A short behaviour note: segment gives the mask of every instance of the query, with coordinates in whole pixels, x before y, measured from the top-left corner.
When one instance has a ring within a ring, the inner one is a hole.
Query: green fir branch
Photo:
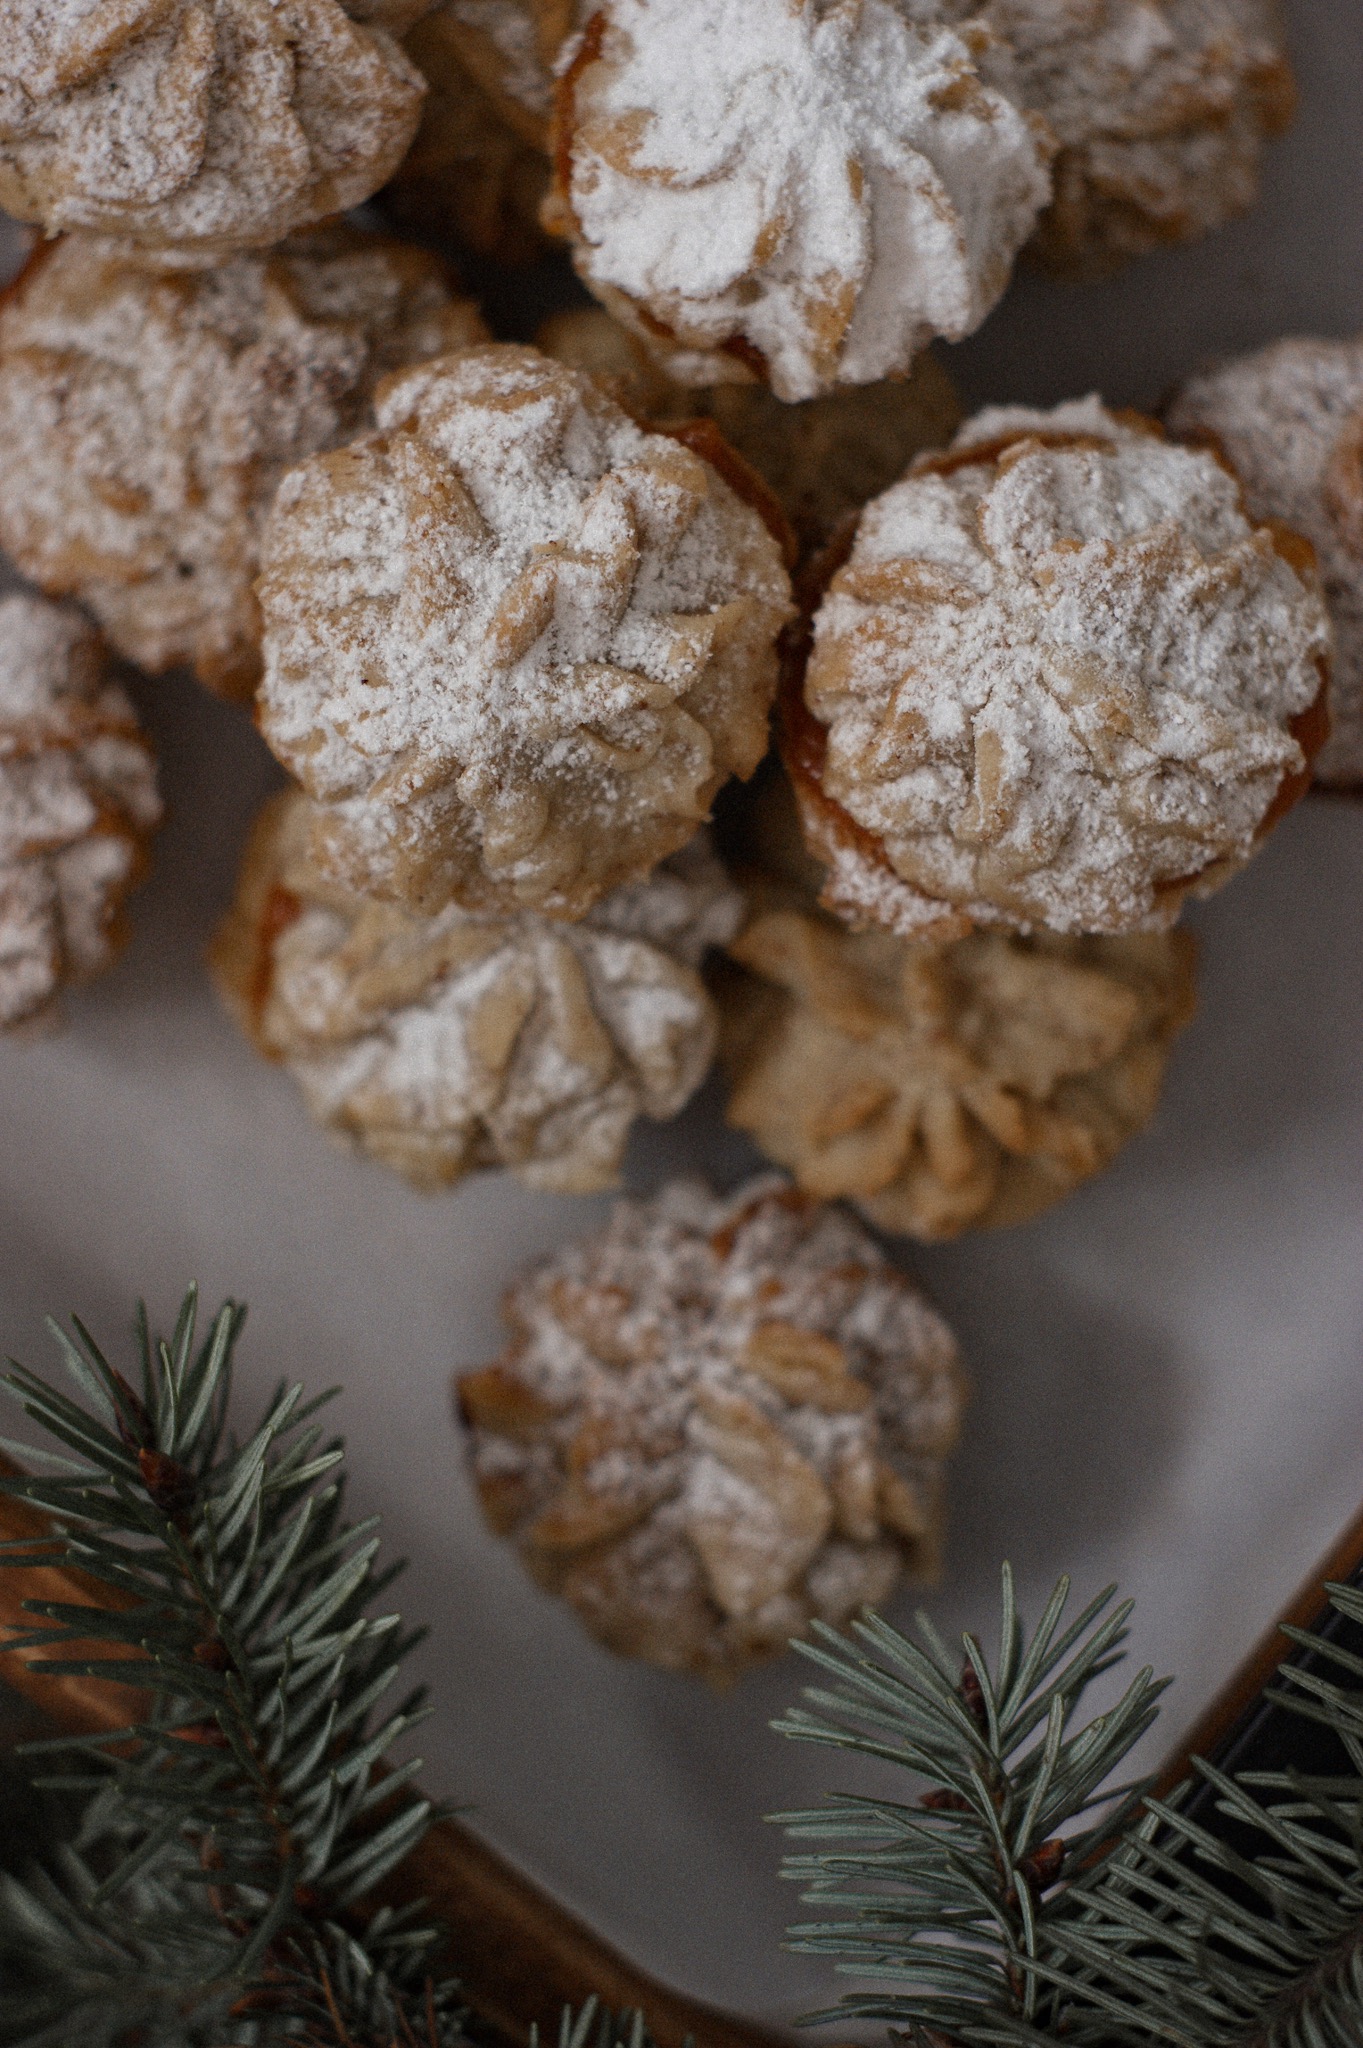
[[[137,2039],[210,2048],[275,2040],[445,2048],[463,2038],[456,1986],[429,1980],[430,1929],[382,1911],[363,1928],[351,1911],[424,1835],[435,1810],[412,1786],[419,1762],[389,1768],[387,1756],[426,1716],[421,1690],[396,1695],[403,1661],[422,1634],[371,1608],[396,1568],[378,1568],[376,1525],[343,1519],[342,1446],[313,1419],[329,1395],[305,1402],[301,1386],[278,1387],[253,1434],[239,1444],[227,1428],[233,1356],[245,1311],[226,1303],[196,1346],[196,1295],[189,1291],[170,1342],[153,1342],[143,1310],[137,1314],[137,1373],[127,1380],[74,1317],[74,1337],[52,1325],[76,1399],[15,1363],[3,1383],[30,1419],[66,1448],[48,1473],[0,1482],[50,1516],[58,1545],[0,1544],[0,1564],[65,1563],[104,1583],[124,1606],[25,1601],[33,1625],[9,1637],[39,1672],[86,1674],[151,1696],[146,1716],[109,1735],[28,1746],[54,1763],[38,1781],[87,1802],[79,1836],[41,1873],[0,1882],[0,1952],[12,1961],[0,1999],[0,2036],[25,2043]]]
[[[916,1643],[873,1615],[854,1625],[851,1643],[824,1627],[804,1650],[836,1683],[805,1692],[809,1707],[793,1709],[775,1726],[794,1739],[823,1742],[905,1767],[925,1783],[914,1803],[867,1797],[841,1797],[812,1812],[777,1816],[797,1838],[851,1845],[787,1859],[786,1872],[825,1917],[790,1930],[795,1949],[840,1957],[839,1970],[890,1989],[850,1994],[836,2008],[837,2017],[882,2018],[907,2027],[911,2040],[1027,2045],[1053,2039],[1064,2001],[1036,1967],[1049,1953],[1049,1928],[1067,1895],[1110,1854],[1140,1802],[1139,1787],[1106,1788],[1112,1773],[1154,1720],[1164,1683],[1143,1670],[1108,1712],[1076,1728],[1075,1713],[1086,1688],[1120,1659],[1130,1607],[1107,1590],[1066,1625],[1069,1583],[1062,1580],[1030,1638],[1017,1611],[1012,1574],[1005,1566],[999,1649],[992,1667],[975,1637],[965,1636],[963,1657],[952,1655],[926,1616],[918,1616]]]
[[[1167,1800],[1110,1783],[1110,1776],[1155,1716],[1162,1686],[1143,1670],[1112,1709],[1077,1726],[1083,1692],[1120,1657],[1130,1607],[1105,1594],[1062,1630],[1068,1587],[1062,1580],[1030,1639],[1021,1627],[1006,1566],[1000,1648],[992,1669],[971,1635],[957,1661],[922,1616],[915,1644],[873,1616],[856,1625],[850,1642],[825,1629],[806,1653],[836,1680],[776,1724],[780,1732],[902,1765],[924,1784],[912,1803],[866,1797],[835,1799],[812,1813],[781,1816],[795,1836],[843,1845],[787,1859],[787,1872],[826,1917],[790,1930],[793,1947],[839,1958],[838,1969],[884,1989],[855,1992],[819,2019],[850,2016],[888,2020],[919,2048],[1269,2048],[1358,2048],[1363,2039],[1363,1686],[1363,1660],[1311,1632],[1287,1631],[1313,1665],[1284,1664],[1271,1699],[1334,1733],[1345,1769],[1328,1779],[1289,1771],[1225,1774],[1203,1760]],[[1350,1620],[1363,1623],[1363,1594],[1332,1585],[1330,1603]],[[1222,1831],[1189,1810],[1197,1786],[1210,1786]]]
[[[1268,1696],[1297,1716],[1331,1729],[1348,1769],[1335,1776],[1310,1778],[1294,1771],[1223,1773],[1195,1758],[1192,1777],[1167,1800],[1149,1800],[1146,1816],[1105,1869],[1073,1919],[1056,1928],[1054,1968],[1084,1974],[1088,1998],[1121,2026],[1121,2039],[1173,2048],[1359,2048],[1363,2029],[1363,1688],[1287,1663]],[[1361,1661],[1318,1633],[1288,1627],[1285,1635],[1321,1663],[1352,1679],[1363,1675]],[[1216,1811],[1233,1825],[1230,1842],[1183,1810],[1199,1782],[1213,1788]],[[1363,1597],[1352,1587],[1328,1586],[1330,1606],[1354,1622],[1363,1620]],[[1254,1838],[1252,1853],[1231,1845]]]

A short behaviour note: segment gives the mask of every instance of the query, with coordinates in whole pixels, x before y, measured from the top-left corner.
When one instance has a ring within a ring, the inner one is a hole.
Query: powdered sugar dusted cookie
[[[512,1539],[534,1578],[569,1602],[591,1633],[613,1650],[719,1680],[780,1649],[815,1618],[840,1626],[862,1605],[882,1603],[903,1568],[918,1576],[934,1569],[941,1526],[941,1466],[957,1435],[964,1393],[956,1346],[943,1320],[847,1214],[813,1204],[771,1175],[718,1199],[696,1182],[673,1182],[653,1201],[620,1203],[600,1236],[559,1252],[507,1294],[511,1341],[499,1362],[457,1381],[477,1492],[492,1529]]]
[[[874,0],[829,6],[808,0],[606,0],[562,59],[557,109],[557,215],[584,281],[619,316],[673,345],[672,372],[686,383],[761,376],[783,400],[804,399],[838,384],[872,382],[903,371],[934,334],[957,338],[975,329],[996,301],[1049,193],[1047,136],[1007,95],[1008,53],[977,20],[946,26],[938,11]]]
[[[1332,732],[1315,763],[1317,780],[1333,785],[1363,787],[1363,339],[1337,340],[1299,338],[1282,341],[1191,379],[1174,401],[1168,417],[1175,432],[1210,436],[1235,465],[1253,517],[1284,520],[1309,538],[1316,550],[1336,637],[1331,683]]]
[[[987,0],[981,15],[1010,46],[1015,61],[1012,90],[1021,103],[1044,118],[1060,147],[1053,167],[1054,193],[1031,246],[1049,264],[1066,272],[1094,272],[1167,243],[1196,237],[1248,209],[1257,197],[1259,164],[1265,139],[1287,126],[1295,96],[1277,0],[1032,0]],[[973,0],[958,0],[960,12],[975,15]]]
[[[614,1185],[630,1129],[637,1116],[674,1116],[703,1080],[713,1057],[717,1022],[697,969],[706,947],[729,940],[742,916],[742,901],[703,842],[694,842],[647,878],[605,897],[580,924],[566,925],[529,914],[481,917],[450,906],[430,917],[349,894],[318,872],[308,856],[308,798],[291,791],[266,807],[249,843],[234,906],[215,943],[212,966],[224,999],[263,1053],[288,1067],[317,1121],[423,1187],[447,1186],[478,1167],[508,1166],[533,1187],[582,1194]]]
[[[259,591],[267,632],[259,721],[269,744],[319,801],[317,859],[338,881],[416,907],[537,908],[571,918],[687,841],[725,778],[749,774],[765,751],[779,631],[792,610],[780,549],[761,518],[709,461],[675,438],[642,430],[592,380],[527,349],[502,345],[447,357],[391,378],[375,405],[380,430],[291,471],[279,491],[268,528]],[[723,445],[708,426],[706,446],[725,461]]]
[[[39,222],[46,230],[95,229],[159,245],[214,251],[267,245],[300,226],[363,201],[385,181],[407,150],[418,122],[424,83],[385,28],[361,26],[334,0],[130,0],[91,5],[89,0],[0,0],[0,205],[19,218]],[[377,17],[390,10],[394,0],[379,0],[367,10]]]
[[[0,308],[0,436],[6,452],[0,540],[25,572],[53,595],[76,595],[93,611],[119,652],[152,672],[191,663],[203,681],[229,694],[250,693],[259,675],[260,616],[253,591],[263,520],[279,478],[290,464],[341,441],[367,422],[369,401],[380,378],[402,364],[486,338],[473,304],[456,297],[437,259],[392,240],[338,226],[299,236],[279,250],[192,268],[169,265],[131,243],[75,234],[41,250]]]
[[[10,1026],[48,1011],[63,985],[93,976],[111,963],[125,937],[120,906],[144,867],[146,842],[161,817],[153,755],[129,700],[110,676],[108,660],[96,633],[78,613],[31,594],[0,596],[0,1026]]]
[[[817,618],[804,695],[811,715],[787,752],[813,846],[833,871],[824,900],[855,922],[881,922],[907,936],[952,938],[976,923],[1107,933],[1165,929],[1189,894],[1207,895],[1235,872],[1305,784],[1323,733],[1329,626],[1308,544],[1247,519],[1235,477],[1209,452],[1168,444],[1151,421],[1111,414],[1093,397],[1045,412],[992,408],[968,424],[945,456],[924,456],[865,512],[848,563],[835,575]]]

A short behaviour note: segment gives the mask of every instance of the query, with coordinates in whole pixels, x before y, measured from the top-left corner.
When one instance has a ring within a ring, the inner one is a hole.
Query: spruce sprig
[[[840,2003],[838,2015],[895,2020],[919,2043],[942,2038],[963,2044],[1028,2044],[1054,2039],[1058,1995],[1035,1966],[1049,1954],[1049,1925],[1079,1873],[1092,1873],[1113,1850],[1139,1806],[1140,1786],[1108,1786],[1112,1773],[1155,1718],[1164,1682],[1143,1669],[1112,1708],[1080,1728],[1071,1725],[1088,1685],[1120,1660],[1131,1606],[1108,1589],[1065,1626],[1069,1582],[1060,1583],[1030,1638],[1018,1614],[1011,1571],[1005,1566],[999,1648],[992,1667],[975,1636],[964,1637],[964,1658],[953,1657],[928,1617],[918,1615],[916,1643],[873,1615],[853,1625],[854,1643],[821,1626],[814,1643],[797,1646],[837,1682],[804,1693],[810,1707],[792,1709],[775,1727],[795,1739],[823,1742],[903,1766],[927,1782],[914,1804],[864,1796],[836,1798],[819,1810],[778,1816],[797,1838],[854,1845],[787,1859],[786,1875],[806,1886],[805,1901],[838,1915],[791,1929],[795,1949],[841,1957],[840,1972],[897,1986],[889,1992],[853,1994]]]
[[[1331,1776],[1307,1776],[1292,1770],[1226,1773],[1195,1757],[1190,1778],[1167,1799],[1148,1799],[1146,1816],[1055,1935],[1052,1970],[1082,1981],[1085,2001],[1128,2041],[1170,2048],[1357,2048],[1363,2037],[1363,1688],[1340,1681],[1363,1678],[1363,1661],[1320,1633],[1288,1627],[1284,1634],[1311,1654],[1308,1665],[1284,1664],[1269,1697],[1294,1715],[1326,1727],[1339,1744],[1341,1771]],[[1326,1588],[1331,1608],[1356,1623],[1363,1622],[1363,1594],[1334,1583]],[[1202,1824],[1185,1809],[1198,1785],[1210,1786],[1223,1827]]]
[[[992,1674],[973,1636],[959,1667],[922,1616],[919,1647],[873,1616],[853,1629],[865,1652],[827,1629],[806,1652],[839,1680],[776,1724],[779,1731],[902,1764],[927,1783],[916,1803],[843,1797],[812,1813],[782,1816],[795,1834],[853,1846],[786,1859],[807,1900],[839,1916],[791,1929],[793,1947],[839,1957],[841,1971],[891,1988],[844,1998],[836,2015],[889,2019],[922,2048],[1356,2048],[1363,2039],[1363,1659],[1316,1631],[1285,1631],[1309,1660],[1284,1664],[1270,1699],[1331,1731],[1341,1768],[1328,1777],[1287,1770],[1227,1773],[1202,1759],[1167,1799],[1105,1781],[1156,1714],[1160,1685],[1144,1670],[1111,1710],[1070,1732],[1084,1690],[1120,1657],[1130,1607],[1105,1594],[1059,1633],[1068,1587],[1062,1579],[1030,1641],[1022,1630],[1005,1566],[1001,1648]],[[1331,1607],[1363,1624],[1363,1593],[1331,1585]]]
[[[155,1342],[139,1309],[135,1381],[111,1364],[82,1324],[53,1329],[77,1400],[16,1363],[2,1384],[63,1450],[40,1454],[51,1475],[0,1481],[51,1517],[55,1543],[0,1545],[0,1564],[74,1566],[108,1587],[122,1606],[26,1601],[34,1625],[8,1640],[42,1671],[96,1676],[151,1698],[146,1712],[111,1734],[42,1745],[54,1763],[42,1783],[85,1804],[79,1838],[40,1876],[0,1888],[0,1942],[36,1982],[0,2011],[13,2039],[112,2041],[134,2026],[155,2040],[221,2044],[273,2040],[447,2044],[462,2034],[454,1986],[427,1983],[432,1930],[388,1912],[363,1925],[350,1910],[412,1849],[434,1812],[413,1786],[421,1761],[384,1762],[425,1715],[421,1689],[391,1700],[404,1658],[423,1634],[371,1609],[402,1567],[379,1565],[375,1523],[343,1519],[342,1447],[313,1419],[326,1400],[281,1384],[253,1433],[239,1443],[228,1428],[233,1353],[245,1311],[227,1302],[196,1346],[196,1294],[190,1289],[169,1342]]]

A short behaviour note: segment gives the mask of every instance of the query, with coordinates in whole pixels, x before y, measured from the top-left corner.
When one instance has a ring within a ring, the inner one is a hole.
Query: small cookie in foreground
[[[942,1463],[956,1439],[965,1393],[956,1344],[944,1321],[847,1213],[808,1202],[778,1176],[761,1176],[720,1199],[696,1182],[673,1182],[651,1201],[618,1203],[601,1234],[554,1255],[508,1292],[504,1310],[513,1335],[500,1361],[456,1380],[478,1495],[492,1530],[511,1539],[535,1580],[567,1601],[594,1637],[623,1655],[720,1681],[777,1652],[816,1618],[840,1627],[864,1605],[881,1605],[904,1568],[918,1578],[935,1571],[940,1537]]]
[[[919,354],[906,376],[873,384],[846,387],[803,402],[785,404],[763,386],[720,383],[706,389],[678,385],[667,374],[662,358],[601,308],[576,308],[551,315],[536,335],[537,344],[553,357],[604,379],[623,405],[642,419],[663,423],[703,415],[713,418],[726,439],[772,488],[805,553],[821,547],[845,518],[898,478],[917,453],[947,444],[961,423],[961,405],[950,376],[931,350]]]
[[[507,1166],[532,1187],[583,1194],[614,1186],[633,1120],[674,1116],[706,1077],[716,1044],[716,1014],[697,970],[706,947],[727,942],[743,915],[742,901],[701,839],[650,875],[602,900],[583,923],[567,925],[534,916],[478,917],[451,906],[430,917],[350,895],[318,874],[308,857],[307,798],[294,790],[271,801],[251,834],[234,905],[213,946],[211,967],[226,1004],[260,1050],[290,1071],[317,1121],[424,1188],[446,1187],[477,1167]]]
[[[1194,1014],[1193,941],[1181,931],[1098,938],[982,931],[945,945],[907,941],[885,931],[852,932],[818,909],[787,907],[760,911],[729,948],[732,958],[752,973],[725,979],[721,998],[733,1088],[726,1115],[814,1197],[851,1199],[881,1228],[930,1240],[1022,1221],[1047,1209],[1108,1164],[1155,1112],[1171,1041]]]
[[[344,440],[367,423],[370,399],[382,376],[407,363],[487,338],[474,304],[456,297],[442,264],[422,250],[340,224],[299,236],[275,251],[192,268],[170,264],[128,242],[76,234],[39,249],[0,306],[0,437],[6,452],[0,487],[0,541],[25,573],[53,596],[76,595],[96,617],[119,653],[153,673],[188,663],[203,682],[227,695],[251,695],[259,676],[261,623],[253,588],[263,523],[280,476],[291,463]]]
[[[53,0],[0,0],[0,207],[53,233],[76,228],[118,234],[146,243],[213,253],[269,245],[298,228],[365,201],[389,177],[412,142],[425,83],[384,26],[363,26],[332,0],[124,0],[119,6],[53,6]]]
[[[1190,379],[1172,401],[1167,417],[1174,433],[1210,438],[1237,468],[1252,517],[1283,520],[1306,536],[1315,548],[1336,637],[1331,679],[1331,736],[1315,761],[1316,780],[1331,786],[1363,789],[1363,338],[1338,339],[1288,338]]]
[[[588,288],[618,317],[675,350],[668,367],[684,383],[764,380],[785,401],[903,373],[934,335],[957,339],[975,330],[996,302],[1050,192],[1048,132],[1008,98],[1008,51],[975,22],[957,29],[884,0],[835,7],[799,0],[603,0],[559,74],[555,116],[556,180],[545,220],[571,238],[575,265]]]
[[[267,630],[259,725],[269,745],[318,801],[318,862],[347,886],[430,912],[453,900],[478,910],[538,909],[571,919],[687,842],[729,775],[748,776],[766,751],[779,636],[793,609],[780,544],[740,491],[757,484],[705,421],[706,444],[726,473],[675,437],[643,431],[596,383],[529,348],[499,345],[442,358],[390,378],[375,403],[378,431],[293,469],[280,487],[266,531],[259,595]]]
[[[145,868],[147,843],[161,816],[154,755],[125,693],[111,678],[108,659],[97,634],[73,608],[58,606],[34,594],[0,596],[0,1028],[48,1013],[62,986],[91,978],[112,963],[126,938],[122,902]]]
[[[466,67],[461,54],[460,25],[448,6],[431,13],[406,39],[404,47],[427,81],[429,89],[414,145],[379,198],[385,216],[406,231],[421,235],[452,234],[483,256],[514,266],[534,261],[551,245],[539,224],[539,210],[549,184],[548,157],[505,120],[499,108]]]
[[[1060,147],[1052,169],[1054,193],[1028,248],[1050,267],[1071,276],[1101,273],[1134,256],[1206,233],[1249,209],[1257,198],[1264,141],[1284,131],[1294,111],[1295,95],[1278,0],[1128,0],[985,0],[979,16],[1008,43],[1014,57],[1013,96],[1046,121]]]
[[[1175,445],[1140,415],[1113,414],[1092,396],[1047,411],[989,408],[965,426],[947,454],[919,457],[906,477],[866,508],[847,563],[834,575],[816,618],[802,704],[793,701],[785,750],[812,849],[831,870],[823,901],[853,923],[882,923],[908,937],[949,939],[979,924],[1102,934],[1167,929],[1187,897],[1210,894],[1239,869],[1309,782],[1311,760],[1326,736],[1329,624],[1309,542],[1246,518],[1236,477],[1211,452]]]

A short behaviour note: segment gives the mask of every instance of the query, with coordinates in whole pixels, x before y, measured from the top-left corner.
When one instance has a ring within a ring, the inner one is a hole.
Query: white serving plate
[[[243,1408],[284,1373],[343,1386],[356,1512],[381,1511],[388,1541],[413,1559],[402,1602],[432,1633],[419,1659],[438,1707],[422,1741],[431,1785],[464,1805],[489,1838],[649,1969],[700,1995],[771,2019],[789,2019],[835,1988],[824,1968],[778,1951],[794,1898],[775,1876],[781,1841],[759,1816],[856,1779],[850,1764],[774,1738],[765,1724],[797,1691],[799,1662],[789,1658],[722,1697],[600,1652],[482,1528],[460,1461],[447,1395],[451,1369],[487,1360],[499,1344],[498,1291],[517,1267],[597,1222],[603,1202],[539,1197],[498,1175],[431,1199],[332,1147],[310,1126],[289,1080],[256,1060],[218,1010],[200,966],[250,815],[279,775],[243,715],[174,679],[140,692],[162,749],[170,815],[128,954],[112,975],[73,1001],[61,1036],[0,1047],[0,1345],[32,1364],[49,1357],[41,1316],[72,1307],[116,1343],[138,1290],[168,1319],[187,1279],[253,1304],[240,1364]],[[1062,1568],[1087,1592],[1114,1578],[1137,1597],[1137,1654],[1179,1674],[1163,1737],[1178,1733],[1363,1498],[1363,805],[1317,798],[1298,808],[1247,874],[1194,917],[1203,945],[1201,1014],[1178,1048],[1156,1125],[1103,1179],[1033,1226],[904,1255],[957,1324],[976,1384],[968,1435],[953,1472],[950,1566],[930,1605],[948,1627],[993,1623],[998,1559],[1012,1556],[1033,1609]],[[1290,11],[1304,104],[1294,132],[1269,155],[1264,201],[1254,216],[1205,243],[1145,261],[1108,284],[1075,289],[1026,275],[980,335],[952,355],[968,399],[1053,401],[1097,386],[1113,402],[1146,404],[1201,358],[1296,330],[1346,334],[1363,324],[1363,52],[1359,0],[1296,0]],[[675,1126],[641,1132],[630,1156],[629,1186],[645,1190],[676,1169],[734,1180],[754,1157],[723,1125],[714,1087]]]

